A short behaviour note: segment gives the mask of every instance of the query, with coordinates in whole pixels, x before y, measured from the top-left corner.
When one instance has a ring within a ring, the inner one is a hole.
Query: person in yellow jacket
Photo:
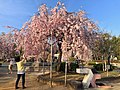
[[[25,85],[25,70],[24,63],[26,62],[26,58],[24,56],[23,54],[23,56],[16,58],[17,70],[17,78],[15,86],[15,90],[16,89],[20,88],[18,86],[19,81],[22,75],[22,87],[23,89],[26,88]]]

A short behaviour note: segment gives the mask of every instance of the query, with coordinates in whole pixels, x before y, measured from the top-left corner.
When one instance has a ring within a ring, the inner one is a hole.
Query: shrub
[[[70,71],[68,70],[73,71],[75,72],[77,67],[78,69],[79,65],[76,63],[72,62],[71,63],[67,65],[67,72],[68,72]],[[65,72],[65,64],[67,63],[63,62],[60,64],[59,72],[60,71]]]
[[[103,64],[96,64],[92,66],[98,71],[102,71],[103,69]]]
[[[98,71],[102,71],[103,69],[103,64],[95,64],[93,67]],[[117,67],[110,65],[110,67],[109,71],[111,71]]]
[[[60,64],[60,66],[59,71],[62,72],[60,71],[65,72],[65,64],[67,63],[63,62]],[[68,64],[67,66],[67,73],[68,71]]]
[[[70,63],[70,71],[74,71],[75,73],[76,69],[77,68],[80,66],[78,64],[74,63]]]

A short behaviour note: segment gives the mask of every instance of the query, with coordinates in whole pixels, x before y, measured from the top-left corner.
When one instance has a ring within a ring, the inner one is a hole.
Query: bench
[[[89,87],[91,83],[92,87],[97,87],[96,83],[96,79],[101,79],[101,75],[99,74],[93,74],[92,70],[88,68],[78,68],[77,67],[76,72],[80,74],[85,74],[85,75],[82,81],[83,87],[84,88],[89,88]]]

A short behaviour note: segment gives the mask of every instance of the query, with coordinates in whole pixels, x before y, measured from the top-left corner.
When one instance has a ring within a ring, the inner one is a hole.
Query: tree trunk
[[[58,48],[59,54],[58,63],[62,62],[61,61],[62,55],[62,51],[61,47],[62,43],[58,43]]]
[[[59,54],[57,66],[56,69],[58,73],[60,71],[61,61],[62,55],[62,51],[61,47],[62,43],[58,43],[58,50]]]

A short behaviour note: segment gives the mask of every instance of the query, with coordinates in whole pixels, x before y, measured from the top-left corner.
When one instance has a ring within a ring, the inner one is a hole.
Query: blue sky
[[[85,10],[87,12],[87,16],[92,19],[96,22],[98,22],[99,27],[105,31],[117,36],[120,35],[120,4],[120,0],[59,0],[60,1],[64,3],[68,11],[75,12],[79,11],[80,10]],[[47,4],[48,7],[54,7],[56,4],[58,0],[5,0],[0,0],[0,33],[3,32],[7,32],[11,30],[4,28],[4,26],[8,26],[7,25],[15,27],[20,29],[24,23],[30,19],[30,17],[34,15],[37,11],[39,6],[44,3]]]

